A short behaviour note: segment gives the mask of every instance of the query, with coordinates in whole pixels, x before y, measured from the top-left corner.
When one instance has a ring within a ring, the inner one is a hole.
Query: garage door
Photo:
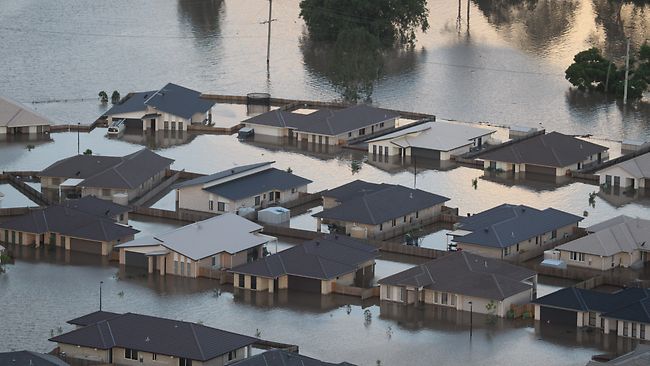
[[[317,293],[321,293],[321,281],[319,280],[300,277],[292,276],[288,276],[288,290],[296,290]]]
[[[142,123],[143,123],[141,119],[124,119],[125,121],[125,125],[127,129],[137,129],[142,130],[143,127]],[[117,120],[120,120],[122,118],[117,118]]]
[[[525,168],[526,173],[537,174],[550,175],[555,176],[556,171],[555,168],[527,164],[526,163]]]
[[[577,323],[577,316],[576,312],[566,310],[547,307],[540,307],[540,319],[543,324],[549,324],[571,326],[575,327]]]
[[[411,152],[412,156],[414,156],[418,158],[422,158],[435,160],[439,160],[440,158],[440,151],[436,150],[425,149],[417,148],[411,148]]]
[[[95,254],[101,255],[101,244],[100,242],[84,240],[75,238],[71,238],[70,243],[70,249],[73,251]]]
[[[142,268],[148,268],[148,260],[146,256],[142,253],[128,252],[129,251],[125,252],[125,264],[126,266]]]

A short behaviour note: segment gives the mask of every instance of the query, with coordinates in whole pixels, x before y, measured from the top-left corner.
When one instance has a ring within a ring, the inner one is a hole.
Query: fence
[[[187,131],[190,132],[211,133],[214,134],[225,134],[229,135],[237,132],[245,126],[239,123],[230,127],[216,127],[208,125],[202,125],[192,124],[187,126]]]
[[[507,312],[507,317],[512,319],[525,318],[530,318],[534,317],[535,305],[530,303],[528,304],[512,304],[508,313]]]
[[[558,246],[577,239],[582,237],[586,235],[586,231],[582,228],[577,228],[576,232],[572,235],[568,237],[548,242],[541,245],[530,250],[522,251],[515,255],[506,257],[505,260],[512,262],[516,262],[520,263],[542,255],[544,254],[544,251],[552,249]]]
[[[50,205],[51,201],[40,192],[36,190],[11,174],[6,173],[2,175],[1,174],[0,179],[3,178],[7,180],[12,186],[22,193],[36,203],[40,205]]]
[[[614,159],[608,160],[603,162],[599,164],[593,164],[582,169],[578,172],[584,175],[589,175],[589,174],[597,171],[628,160],[632,159],[636,157],[650,152],[650,145],[646,146],[639,149],[639,150],[623,155]]]
[[[369,288],[363,288],[351,286],[342,285],[334,282],[332,285],[332,292],[343,295],[359,297],[363,300],[374,297],[379,297],[381,287],[377,286]]]
[[[291,228],[287,227],[278,226],[264,223],[263,226],[264,226],[263,233],[274,236],[280,236],[293,238],[305,240],[309,240],[314,239],[323,235],[323,233],[317,233],[319,232]]]
[[[141,215],[146,216],[168,219],[185,221],[192,222],[202,221],[215,216],[215,214],[204,212],[185,210],[174,211],[138,206],[134,206],[132,213]]]
[[[469,152],[461,156],[461,158],[466,159],[471,159],[485,153],[489,152],[509,146],[516,143],[541,135],[545,134],[545,130],[539,130],[528,135],[513,139],[497,145],[493,145],[481,150]]]
[[[26,214],[30,212],[30,208],[28,207],[14,207],[12,208],[0,208],[0,217],[7,216],[17,216]]]
[[[136,206],[140,206],[149,201],[156,196],[165,190],[178,180],[181,172],[177,172],[177,173],[169,177],[158,185],[133,202],[132,205]]]

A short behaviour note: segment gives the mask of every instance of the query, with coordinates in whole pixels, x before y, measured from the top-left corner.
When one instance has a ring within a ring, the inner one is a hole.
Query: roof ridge
[[[194,328],[194,323],[189,322],[186,324],[189,324],[191,331],[197,346],[200,354],[202,358],[202,360],[205,360],[206,358],[204,352]]]
[[[503,290],[500,285],[497,277],[496,274],[492,273],[490,273],[490,275],[494,281],[495,284],[498,290],[502,297],[503,298],[505,298],[506,297],[503,291]]]
[[[367,212],[370,217],[372,222],[374,223],[375,221],[374,215],[372,214],[372,210],[370,209],[366,200],[366,195],[365,195],[361,197],[363,204],[364,202],[364,207],[366,208]]]
[[[589,308],[586,303],[582,295],[582,292],[576,287],[571,287],[572,290],[576,296],[577,299],[582,308],[586,310],[589,310]]]

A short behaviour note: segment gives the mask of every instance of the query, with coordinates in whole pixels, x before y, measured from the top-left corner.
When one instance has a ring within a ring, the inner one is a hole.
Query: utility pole
[[[458,0],[458,9],[457,24],[460,28],[461,16],[461,0]]]
[[[623,105],[627,104],[628,85],[629,69],[629,61],[630,43],[630,39],[628,36],[627,41],[626,54],[625,75],[624,88],[624,92]]]
[[[99,288],[99,310],[102,311],[102,287],[103,281],[100,281]]]
[[[605,93],[609,92],[608,91],[608,86],[610,74],[610,71],[612,62],[610,61],[608,65],[606,80],[605,87]]]
[[[78,122],[78,126],[77,130],[78,134],[77,134],[78,156],[80,153],[80,122]]]
[[[466,18],[467,23],[467,27],[469,28],[470,18],[470,0],[467,0],[467,20]]]
[[[272,22],[278,20],[276,19],[272,19],[272,0],[269,0],[269,13],[268,20],[266,21],[261,22],[260,24],[268,24],[267,41],[267,56],[266,60],[267,66],[268,67],[270,63],[270,52],[271,30],[271,24]]]

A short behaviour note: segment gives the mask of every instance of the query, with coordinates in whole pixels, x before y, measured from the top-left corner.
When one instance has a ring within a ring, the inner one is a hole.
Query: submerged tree
[[[102,90],[98,94],[99,100],[100,98],[101,103],[105,103],[104,104],[108,102],[108,96],[106,92]]]
[[[113,104],[117,104],[120,100],[121,99],[120,94],[117,90],[114,90],[111,96],[111,103]]]

